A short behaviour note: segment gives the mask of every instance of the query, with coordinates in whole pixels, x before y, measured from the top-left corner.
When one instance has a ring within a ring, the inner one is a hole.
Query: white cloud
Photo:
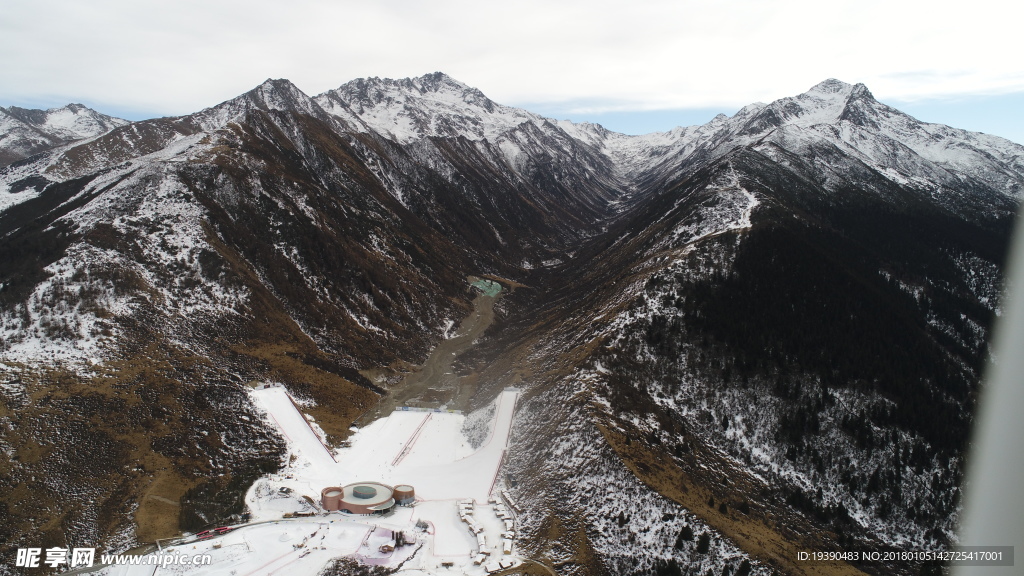
[[[188,113],[242,93],[268,77],[286,77],[312,95],[362,76],[406,77],[442,70],[506,104],[587,101],[592,108],[640,109],[733,106],[795,94],[828,77],[866,83],[878,97],[903,100],[962,94],[1024,91],[1024,60],[1019,58],[1018,29],[1024,10],[1016,3],[977,0],[969,4],[945,2],[703,0],[624,2],[589,0],[497,2],[488,0],[290,1],[179,0],[164,3],[114,0],[7,0],[0,22],[0,102],[79,100],[169,114]]]

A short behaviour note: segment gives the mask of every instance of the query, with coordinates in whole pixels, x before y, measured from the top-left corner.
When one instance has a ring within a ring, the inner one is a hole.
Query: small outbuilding
[[[327,487],[322,490],[321,495],[321,503],[324,509],[328,511],[335,511],[340,509],[340,502],[343,495],[343,488],[339,487]]]
[[[415,491],[413,486],[405,484],[402,484],[395,486],[393,496],[398,505],[409,506],[413,504],[415,500]]]

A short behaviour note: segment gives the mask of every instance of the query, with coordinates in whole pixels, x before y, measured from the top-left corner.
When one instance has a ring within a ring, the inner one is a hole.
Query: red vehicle
[[[197,537],[201,537],[207,535],[211,535],[213,531],[211,530],[205,530],[196,534]]]
[[[223,534],[229,532],[234,529],[232,527],[224,526],[215,529],[216,534]]]

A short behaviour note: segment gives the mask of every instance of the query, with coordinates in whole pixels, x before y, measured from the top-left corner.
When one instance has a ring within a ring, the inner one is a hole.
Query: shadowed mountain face
[[[524,503],[523,548],[567,574],[708,572],[826,573],[794,563],[795,550],[871,546],[947,546],[955,530],[963,449],[1000,293],[1004,253],[1024,185],[1024,148],[995,137],[923,123],[875,101],[866,87],[829,80],[794,98],[753,105],[704,125],[629,137],[593,125],[558,122],[492,102],[477,90],[437,73],[406,80],[361,79],[311,99],[286,80],[270,80],[244,95],[193,115],[129,123],[108,119],[52,137],[55,111],[0,110],[0,144],[52,126],[0,173],[0,428],[1,540],[12,546],[129,546],[240,514],[240,496],[256,476],[278,466],[282,445],[250,403],[245,384],[270,379],[288,384],[333,441],[429,353],[450,326],[471,311],[468,276],[490,276],[519,287],[499,301],[496,323],[456,368],[479,387],[474,402],[482,405],[506,384],[526,387],[504,483]],[[913,573],[917,565],[831,565],[827,573]]]

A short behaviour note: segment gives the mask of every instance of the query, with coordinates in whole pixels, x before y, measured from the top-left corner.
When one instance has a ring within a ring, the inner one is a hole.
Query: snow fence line
[[[307,426],[333,461],[337,464],[337,461],[334,455],[320,436],[312,426],[294,399],[285,387],[285,393],[294,408]]]
[[[409,453],[422,432],[423,428],[432,417],[433,413],[428,413],[426,417],[422,420],[411,436],[407,440],[399,454],[395,457],[391,463],[392,468],[393,467],[397,466]]]
[[[488,495],[493,494],[496,485],[507,454],[507,449],[502,449],[501,458],[500,456],[499,462],[495,469],[494,475],[492,479],[491,485],[488,491]]]
[[[464,414],[462,410],[449,409],[416,407],[406,406],[396,407],[395,411],[423,412],[455,414],[459,415]]]

